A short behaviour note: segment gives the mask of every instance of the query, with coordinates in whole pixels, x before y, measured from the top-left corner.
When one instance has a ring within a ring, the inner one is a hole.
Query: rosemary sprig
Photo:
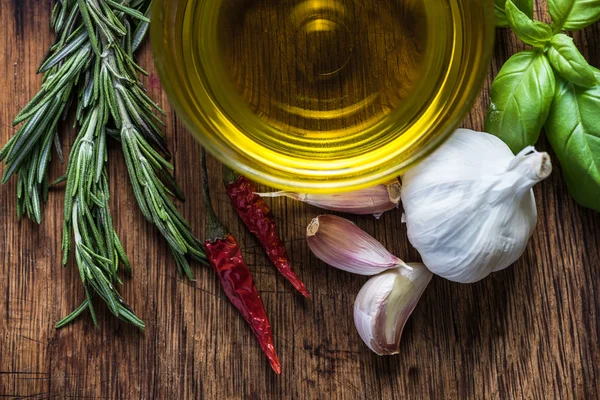
[[[155,224],[170,246],[180,272],[192,280],[193,276],[186,256],[205,263],[203,244],[191,233],[189,225],[174,206],[170,197],[177,197],[183,200],[183,195],[172,174],[173,167],[159,152],[169,155],[161,129],[162,121],[153,111],[163,112],[144,92],[143,87],[137,76],[138,71],[144,72],[134,61],[125,49],[134,47],[132,43],[118,46],[110,35],[101,37],[102,61],[100,77],[103,82],[107,100],[113,120],[120,131],[121,144],[136,199],[145,219]],[[136,17],[144,21],[144,16],[140,14]]]
[[[24,213],[39,224],[42,218],[41,209],[47,198],[48,178],[48,166],[51,159],[52,144],[54,143],[59,156],[62,160],[57,128],[60,119],[65,116],[70,102],[71,94],[81,74],[89,65],[91,50],[89,43],[85,43],[86,33],[76,27],[75,21],[77,15],[74,1],[65,0],[57,3],[52,14],[52,25],[58,37],[51,49],[52,56],[47,58],[39,70],[45,74],[41,90],[21,111],[14,120],[13,125],[23,124],[0,152],[0,161],[4,160],[7,167],[2,178],[3,185],[13,174],[18,173],[17,212],[19,219]]]
[[[169,155],[162,130],[163,122],[156,114],[163,112],[146,94],[137,74],[145,72],[133,61],[133,54],[140,44],[148,29],[151,0],[57,0],[51,21],[58,38],[39,69],[45,74],[42,89],[18,115],[14,124],[22,123],[21,127],[0,152],[7,165],[2,182],[18,173],[19,217],[24,213],[39,223],[41,219],[41,205],[46,201],[48,186],[48,166],[53,142],[61,158],[57,130],[58,122],[69,110],[76,92],[76,118],[79,130],[68,159],[67,174],[56,181],[66,180],[63,240],[63,265],[67,262],[69,253],[73,249],[87,298],[80,306],[57,324],[57,329],[71,322],[86,309],[97,323],[91,299],[98,294],[114,315],[143,329],[144,324],[124,301],[114,286],[121,283],[117,273],[120,260],[129,271],[130,264],[114,229],[110,212],[106,146],[107,136],[120,141],[136,199],[145,218],[155,224],[170,246],[180,272],[193,280],[188,257],[206,263],[202,243],[194,237],[188,224],[172,202],[172,197],[184,198],[172,174],[173,166],[166,160]]]
[[[91,294],[96,293],[104,300],[114,315],[143,329],[144,324],[124,301],[114,286],[114,282],[121,283],[117,273],[120,258],[129,271],[130,264],[112,224],[112,219],[109,208],[109,191],[106,167],[106,139],[105,126],[108,116],[105,103],[100,95],[97,104],[87,116],[83,123],[70,155],[67,173],[67,185],[65,197],[63,240],[63,264],[67,264],[71,243],[71,230],[74,236],[75,256],[87,297],[83,304],[57,324],[59,328],[71,321],[84,310],[88,309],[95,323],[95,314]]]

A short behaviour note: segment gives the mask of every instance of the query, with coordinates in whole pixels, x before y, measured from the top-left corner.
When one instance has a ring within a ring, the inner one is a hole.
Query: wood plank
[[[221,185],[219,164],[211,159],[211,183],[219,214],[239,239],[270,316],[283,369],[281,377],[273,375],[249,328],[230,304],[211,270],[195,264],[196,282],[190,283],[179,276],[166,244],[138,213],[118,145],[110,145],[110,174],[115,225],[134,266],[132,279],[126,279],[122,294],[148,325],[145,334],[119,322],[99,306],[99,326],[96,330],[88,316],[57,332],[53,324],[79,304],[84,295],[75,263],[60,267],[60,241],[63,195],[59,190],[52,193],[41,225],[15,220],[15,180],[0,188],[0,397],[165,399],[172,398],[324,398],[439,399],[488,398],[590,399],[600,397],[600,288],[600,215],[577,206],[569,196],[557,164],[552,177],[535,188],[540,224],[524,256],[514,266],[474,285],[459,285],[435,277],[405,328],[401,356],[381,358],[371,353],[356,334],[352,318],[353,299],[366,278],[335,271],[313,257],[304,242],[304,227],[320,211],[282,198],[271,202],[294,265],[312,293],[311,300],[303,300],[269,263],[255,239],[244,228],[229,205]],[[0,143],[5,143],[14,131],[10,123],[20,108],[37,92],[41,81],[34,71],[52,40],[47,24],[52,2],[31,0],[2,0],[0,7]],[[150,70],[149,94],[167,109],[167,131],[179,180],[188,199],[180,208],[199,236],[203,235],[199,148],[172,112],[152,67],[150,52],[145,48],[139,61]],[[399,211],[386,214],[379,222],[367,217],[350,218],[401,258],[414,262],[419,256],[409,245]],[[574,35],[578,45],[593,65],[600,66],[600,23]],[[504,61],[523,46],[507,30],[498,30],[496,53],[489,72],[495,75]],[[464,126],[481,130],[489,88],[489,81]],[[53,162],[52,177],[62,175],[65,166]],[[545,138],[538,147],[550,150]]]

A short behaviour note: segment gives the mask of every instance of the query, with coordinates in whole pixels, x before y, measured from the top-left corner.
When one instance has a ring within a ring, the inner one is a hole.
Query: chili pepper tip
[[[273,366],[272,364],[272,367],[274,371],[277,375],[280,375],[281,373],[281,369],[280,365]]]
[[[304,283],[298,280],[291,280],[288,276],[288,279],[294,288],[304,296],[305,298],[310,299],[310,295]]]
[[[281,365],[277,355],[273,349],[273,354],[267,354],[268,360],[269,358],[270,365],[274,372],[279,375],[281,374]]]

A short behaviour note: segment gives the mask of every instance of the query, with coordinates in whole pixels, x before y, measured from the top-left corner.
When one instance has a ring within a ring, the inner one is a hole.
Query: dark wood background
[[[0,189],[0,397],[166,399],[203,398],[401,399],[530,398],[588,399],[600,397],[600,214],[578,207],[568,195],[558,164],[551,178],[535,188],[540,218],[538,228],[524,256],[514,266],[477,284],[460,285],[435,277],[406,326],[400,356],[380,358],[367,350],[355,330],[352,315],[353,299],[366,279],[329,268],[310,254],[304,239],[305,225],[320,211],[285,199],[271,202],[294,265],[313,295],[309,301],[302,298],[279,276],[230,208],[220,182],[220,167],[211,161],[213,194],[221,217],[239,239],[270,316],[283,369],[281,377],[272,373],[249,328],[223,294],[212,270],[195,264],[196,281],[191,283],[178,276],[173,258],[155,229],[146,223],[137,209],[118,146],[110,149],[110,168],[115,224],[133,264],[133,278],[124,280],[123,295],[148,325],[145,334],[119,322],[100,307],[98,329],[86,315],[64,330],[54,330],[55,323],[78,305],[84,296],[76,266],[61,267],[60,242],[63,194],[52,192],[41,226],[15,220],[15,179]],[[34,72],[52,39],[48,24],[52,1],[0,0],[0,141],[3,145],[14,131],[10,121],[37,91],[41,80]],[[146,48],[139,61],[152,73],[146,80],[152,97],[167,109],[168,134],[178,178],[189,200],[180,207],[199,237],[203,235],[199,148],[169,108],[152,66],[150,53]],[[405,261],[417,261],[418,255],[409,245],[398,210],[377,221],[370,217],[351,218]],[[578,45],[593,65],[600,66],[600,23],[574,36]],[[498,30],[495,58],[490,69],[491,76],[508,57],[522,46],[510,32]],[[463,125],[481,130],[489,85]],[[57,162],[52,165],[52,177],[61,176],[64,166]],[[538,148],[549,150],[546,140],[542,140]],[[65,150],[68,155],[70,139],[65,138]]]

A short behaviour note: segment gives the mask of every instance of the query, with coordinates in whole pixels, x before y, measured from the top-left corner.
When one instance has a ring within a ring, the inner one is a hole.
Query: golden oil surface
[[[159,67],[171,98],[187,123],[209,149],[224,161],[266,183],[285,188],[295,187],[310,191],[323,191],[362,186],[389,178],[432,149],[459,123],[480,85],[491,48],[490,8],[486,9],[487,0],[162,0],[161,33],[152,32]]]
[[[411,108],[413,103],[424,103],[433,92],[432,86],[448,59],[437,59],[438,70],[428,76],[429,87],[414,95],[425,74],[425,59],[431,40],[443,40],[447,48],[451,30],[450,21],[436,31],[438,37],[429,38],[426,14],[421,0],[398,2],[363,0],[271,0],[265,1],[248,0],[238,3],[228,2],[219,18],[220,31],[219,50],[225,67],[239,95],[256,116],[277,130],[298,135],[309,135],[314,138],[317,152],[330,138],[345,138],[379,122],[393,110]]]

